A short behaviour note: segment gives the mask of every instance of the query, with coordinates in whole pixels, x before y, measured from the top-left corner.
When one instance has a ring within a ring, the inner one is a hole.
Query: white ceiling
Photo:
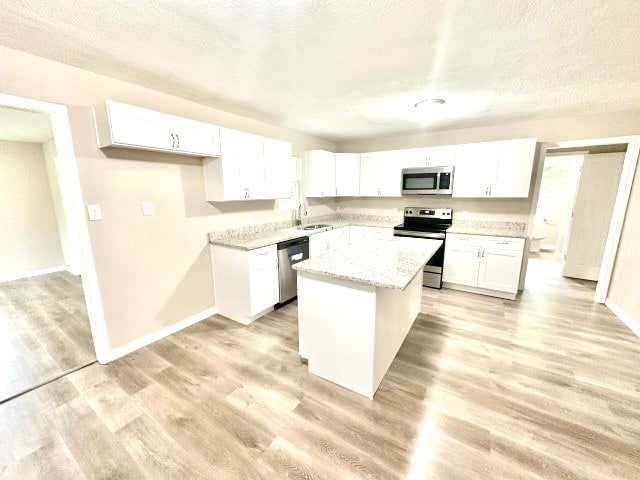
[[[16,109],[5,107],[0,108],[0,140],[19,142],[25,142],[42,143],[52,138],[50,118],[47,114]]]
[[[0,20],[0,44],[184,97],[230,111],[334,140],[490,123],[515,118],[531,118],[640,108],[640,15],[636,0],[465,0],[372,0],[255,0],[251,1],[205,0],[116,0],[99,2],[34,0],[27,2],[5,2]],[[425,97],[443,97],[448,103],[438,111],[418,112],[412,104]]]

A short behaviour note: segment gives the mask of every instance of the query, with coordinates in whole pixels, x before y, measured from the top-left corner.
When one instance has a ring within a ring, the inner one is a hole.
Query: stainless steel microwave
[[[448,195],[452,194],[454,166],[445,166],[443,167],[432,167],[406,168],[402,170],[402,195],[418,195],[433,194]]]

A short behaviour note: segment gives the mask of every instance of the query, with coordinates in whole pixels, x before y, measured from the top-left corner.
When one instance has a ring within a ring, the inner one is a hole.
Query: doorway
[[[79,235],[69,192],[70,187],[54,137],[51,118],[47,113],[0,105],[0,249],[3,253],[0,262],[0,337],[2,342],[0,368],[0,403],[8,400],[95,361],[96,357],[82,279],[83,266]]]
[[[528,255],[528,273],[526,279],[526,289],[537,288],[536,283],[545,282],[559,286],[568,283],[576,283],[593,292],[594,300],[599,303],[604,303],[608,289],[638,154],[639,145],[635,136],[618,138],[545,144],[541,150],[540,160],[529,231],[531,240]]]

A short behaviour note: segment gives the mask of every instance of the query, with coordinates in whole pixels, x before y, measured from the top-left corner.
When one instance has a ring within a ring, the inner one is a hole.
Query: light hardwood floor
[[[108,365],[93,365],[0,407],[0,470],[6,478],[72,479],[76,478],[339,479],[640,479],[640,342],[603,306],[592,303],[593,284],[546,275],[544,267],[533,262],[530,288],[515,302],[452,291],[424,289],[422,312],[372,401],[310,375],[297,356],[296,306],[292,304],[245,327],[216,316]]]
[[[0,284],[0,401],[57,376],[71,369],[96,359],[93,346],[82,286],[80,278],[67,272],[59,272]]]

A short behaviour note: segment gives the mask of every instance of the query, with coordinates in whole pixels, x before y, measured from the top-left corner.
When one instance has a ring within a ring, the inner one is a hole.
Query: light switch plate
[[[142,203],[142,211],[144,216],[152,216],[156,214],[155,206],[154,206],[153,202],[145,201],[143,202]]]
[[[90,221],[95,221],[104,219],[103,218],[103,217],[100,204],[88,204],[87,207],[88,216]]]

